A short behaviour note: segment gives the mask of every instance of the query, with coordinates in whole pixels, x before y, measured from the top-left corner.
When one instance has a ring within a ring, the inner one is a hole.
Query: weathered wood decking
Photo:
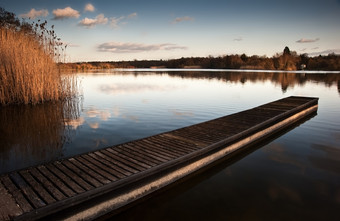
[[[80,209],[76,209],[71,213],[64,214],[63,219],[92,219],[125,205],[175,181],[223,157],[232,152],[281,130],[291,124],[317,111],[318,99],[303,97],[289,97],[241,112],[198,124],[134,141],[47,164],[33,167],[1,175],[0,180],[0,220],[32,220],[42,218],[73,206],[87,203]],[[104,196],[105,200],[97,200]]]

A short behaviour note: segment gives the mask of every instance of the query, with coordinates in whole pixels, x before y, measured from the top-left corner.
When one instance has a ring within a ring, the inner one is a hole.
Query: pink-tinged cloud
[[[95,7],[91,4],[89,3],[85,5],[84,12],[91,12],[95,11]]]
[[[192,21],[195,19],[193,17],[185,16],[183,17],[178,17],[172,21],[172,24],[176,24],[184,21]]]
[[[79,18],[80,14],[79,11],[75,10],[70,7],[67,7],[63,9],[59,9],[53,10],[54,19],[53,17],[53,19],[57,20],[69,18]]]
[[[114,17],[111,17],[110,20],[110,26],[113,28],[119,28],[120,24],[126,24],[127,22],[126,20],[132,19],[136,17],[137,17],[137,13],[135,12],[133,13],[132,13],[126,16],[122,16],[118,18]]]
[[[137,13],[135,12],[130,14],[126,17],[129,19],[131,19],[137,16]]]
[[[316,42],[320,40],[320,38],[313,39],[309,39],[301,38],[302,39],[295,41],[298,43],[311,43]]]
[[[91,28],[95,26],[95,25],[102,24],[107,24],[108,22],[108,18],[105,17],[104,14],[100,14],[93,19],[89,18],[87,18],[87,17],[80,21],[79,24],[81,26],[88,27],[86,28]]]
[[[25,18],[36,19],[34,18],[40,17],[44,17],[48,16],[49,13],[48,10],[44,9],[39,10],[35,10],[33,7],[29,12],[25,14],[21,14],[20,17]]]
[[[113,28],[119,28],[119,23],[120,25],[121,21],[126,17],[122,16],[118,18],[114,17],[111,17],[110,20],[110,26]]]
[[[150,51],[167,50],[178,50],[176,49],[185,50],[187,49],[187,47],[181,46],[174,44],[169,43],[159,44],[151,44],[133,43],[113,42],[109,42],[101,44],[96,49],[101,52],[124,53],[134,53]]]

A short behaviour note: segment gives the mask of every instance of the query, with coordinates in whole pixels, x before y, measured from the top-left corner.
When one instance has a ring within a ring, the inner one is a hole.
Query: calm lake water
[[[75,155],[171,130],[241,111],[292,95],[320,97],[318,114],[277,137],[254,147],[246,154],[242,154],[232,161],[226,160],[155,196],[113,217],[118,220],[308,220],[340,220],[340,74],[330,73],[286,73],[187,71],[132,71],[99,71],[88,73],[78,73],[77,76],[81,82],[82,99],[64,104],[59,103],[30,106],[12,106],[0,108],[0,174],[30,166]]]

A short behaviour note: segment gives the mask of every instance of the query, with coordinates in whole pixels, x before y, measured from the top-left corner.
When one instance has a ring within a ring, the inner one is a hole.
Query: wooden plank
[[[162,158],[155,156],[155,155],[148,152],[132,144],[124,144],[124,149],[126,149],[128,151],[133,151],[139,154],[144,158],[147,160],[151,161],[158,165],[159,164],[163,163],[161,162],[166,162],[166,160]]]
[[[146,142],[146,140],[141,140],[138,142],[134,143],[134,145],[139,147],[146,151],[147,151],[165,159],[168,161],[173,159],[177,157],[171,153],[167,153],[167,151],[163,151],[163,149],[158,147],[155,145],[149,142]]]
[[[126,153],[125,155],[133,156],[137,156],[135,157],[140,158],[141,161],[147,161],[145,162],[151,166],[155,166],[161,163],[161,161],[155,159],[150,156],[151,155],[147,153],[139,150],[131,143],[129,144],[123,144],[116,147],[117,150],[122,151]]]
[[[58,201],[68,198],[53,184],[43,175],[35,168],[30,168],[29,170],[30,172],[48,191],[55,199],[60,200]]]
[[[27,170],[23,170],[25,171],[20,171],[20,174],[25,180],[36,192],[47,204],[50,204],[56,201],[45,189],[42,185],[35,180]]]
[[[138,143],[140,142],[136,142],[134,143],[128,143],[128,145],[133,145],[133,149],[140,150],[140,151],[148,153],[150,156],[162,162],[166,162],[172,159],[172,158],[165,155],[157,151],[153,150],[149,148],[145,145],[142,145]]]
[[[120,178],[125,177],[125,176],[115,170],[114,169],[107,166],[100,161],[99,161],[95,159],[89,155],[87,154],[82,155],[82,157],[86,159],[86,160],[90,162],[94,165],[98,167],[99,169],[104,171],[108,173],[109,176],[112,181],[118,180],[118,178]]]
[[[215,121],[213,121],[208,124],[197,125],[197,128],[202,131],[203,130],[208,132],[209,133],[213,133],[220,137],[225,137],[229,136],[230,132],[235,133],[236,133],[244,128],[248,128],[252,122],[246,121],[243,119],[238,119],[236,122],[232,123],[225,120],[226,121],[213,122]],[[243,124],[242,121],[245,121]]]
[[[175,139],[178,137],[174,136],[172,138],[170,134],[170,136],[166,136],[163,134],[159,136],[161,138],[167,142],[173,144],[177,147],[179,148],[189,150],[187,151],[192,152],[200,149],[202,148],[190,142],[185,141],[181,139]]]
[[[224,134],[220,134],[216,133],[215,128],[214,126],[210,127],[211,130],[207,130],[209,129],[209,125],[212,125],[209,122],[207,123],[198,124],[188,128],[184,128],[181,132],[186,132],[191,133],[195,136],[193,137],[204,138],[209,140],[216,139],[224,139],[222,138],[226,136]]]
[[[15,186],[11,180],[8,175],[7,175],[0,177],[2,184],[6,187],[9,192],[14,198],[16,202],[24,212],[28,212],[33,210],[32,206],[31,205],[24,196],[19,189]]]
[[[57,187],[62,193],[69,197],[76,195],[76,193],[67,186],[57,177],[49,171],[46,167],[47,166],[42,165],[40,166],[38,166],[37,169]]]
[[[125,165],[124,169],[126,169],[131,168],[135,170],[133,171],[137,171],[137,172],[145,170],[145,169],[125,159],[112,153],[106,149],[105,150],[101,150],[100,152],[111,158],[112,158],[118,162],[118,161],[121,162],[120,165],[121,166]]]
[[[91,168],[86,166],[74,158],[70,158],[69,161],[70,162],[72,163],[77,167],[84,171],[85,171],[91,176],[100,182],[100,183],[105,184],[109,183],[111,181],[109,180],[96,172],[97,171],[92,170]]]
[[[83,158],[88,162],[89,162],[88,165],[93,165],[92,169],[96,169],[98,173],[100,171],[102,176],[104,176],[112,181],[114,181],[118,180],[117,176],[115,175],[117,172],[108,167],[104,165],[98,161],[89,156],[90,155],[85,154],[80,157]]]
[[[67,176],[58,169],[52,164],[47,164],[46,167],[47,168],[55,175],[61,180],[70,188],[75,192],[77,193],[81,193],[85,191],[83,188],[82,188],[69,177]]]
[[[160,138],[153,140],[153,142],[163,146],[169,150],[173,151],[174,152],[178,153],[182,155],[185,155],[190,153],[196,151],[196,149],[190,149],[186,147],[180,146],[175,142],[172,142],[168,140],[165,138]]]
[[[159,136],[164,137],[170,137],[168,138],[173,139],[179,141],[183,141],[183,143],[189,143],[194,144],[197,148],[198,149],[199,149],[205,146],[205,144],[194,140],[192,139],[180,137],[175,135],[176,134],[170,133],[166,133]]]
[[[212,140],[207,138],[202,135],[204,134],[199,134],[194,131],[184,130],[180,130],[182,131],[175,131],[174,133],[175,135],[180,137],[189,138],[195,140],[196,142],[205,143],[206,146],[210,145],[214,142]]]
[[[119,153],[136,160],[137,161],[142,163],[143,164],[148,166],[148,168],[152,168],[150,167],[158,165],[156,162],[155,164],[151,158],[151,160],[145,159],[143,155],[139,154],[138,152],[132,151],[131,152],[128,148],[124,148],[126,147],[122,145],[120,146],[118,146],[114,149]]]
[[[177,151],[182,152],[182,154],[186,154],[197,150],[200,148],[198,148],[194,145],[191,143],[187,143],[184,145],[183,146],[183,141],[176,142],[178,141],[175,139],[170,139],[166,136],[157,135],[159,136],[155,136],[154,138],[157,143],[165,145],[171,147],[172,150],[176,150]]]
[[[117,175],[119,178],[123,178],[132,174],[132,172],[125,170],[118,166],[119,165],[114,164],[108,160],[105,159],[105,157],[101,157],[102,154],[98,152],[99,153],[95,152],[96,153],[89,153],[88,155],[95,159],[96,160],[109,167],[110,168],[111,168],[118,172]]]
[[[124,151],[115,150],[117,149],[115,148],[107,148],[106,150],[120,157],[121,158],[126,159],[124,160],[128,161],[134,165],[137,169],[144,170],[150,168],[151,168],[151,166],[141,161],[129,156],[124,154]]]
[[[190,153],[190,152],[191,151],[183,150],[176,148],[172,145],[164,141],[166,140],[161,141],[163,140],[161,139],[152,137],[151,139],[150,137],[150,141],[155,144],[174,153],[178,154],[179,156],[184,155]]]
[[[207,140],[210,141],[216,142],[217,140],[221,140],[225,138],[225,134],[223,133],[218,133],[213,126],[209,128],[209,124],[207,122],[206,124],[202,124],[196,125],[190,128],[187,128],[186,131],[192,134],[196,137],[202,138]],[[210,129],[212,130],[209,130]]]
[[[0,220],[10,220],[14,217],[21,216],[19,215],[23,214],[23,211],[16,202],[12,195],[11,195],[3,185],[0,181]]]
[[[169,150],[163,146],[160,145],[151,141],[152,140],[148,140],[150,139],[148,138],[145,139],[140,141],[139,143],[143,144],[141,145],[145,144],[153,149],[158,150],[163,153],[163,154],[168,156],[172,158],[173,159],[181,156],[181,154],[179,154],[170,150]]]
[[[84,171],[77,167],[68,160],[64,160],[63,162],[62,160],[62,164],[78,175],[80,177],[85,180],[89,183],[95,187],[99,187],[103,185],[99,182],[99,181],[95,179],[91,176],[85,171]]]
[[[72,179],[79,185],[86,190],[90,190],[94,188],[95,187],[91,185],[84,180],[78,175],[73,172],[62,164],[62,163],[58,161],[53,163],[55,167],[56,167],[64,173],[69,177]]]
[[[32,187],[28,185],[25,181],[17,172],[12,172],[14,173],[10,173],[9,175],[15,185],[19,187],[22,192],[23,192],[25,196],[34,207],[35,208],[39,208],[47,205],[46,204],[39,196],[38,198],[37,194],[32,190]]]
[[[101,150],[103,151],[98,151],[94,152],[97,156],[101,157],[101,158],[106,160],[114,165],[116,165],[120,168],[121,168],[125,171],[129,171],[123,173],[128,176],[135,173],[139,172],[139,171],[132,167],[126,165],[118,160],[117,160],[114,158],[110,157],[110,153],[109,152],[105,152],[105,150]]]

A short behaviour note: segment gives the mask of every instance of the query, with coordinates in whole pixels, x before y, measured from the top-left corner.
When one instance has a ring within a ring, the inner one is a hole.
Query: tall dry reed
[[[56,61],[60,61],[60,44],[58,42],[53,30],[50,31],[45,28],[46,22],[39,25],[37,24],[29,26],[29,31],[23,29],[20,30],[13,28],[0,27],[0,105],[15,104],[35,104],[47,101],[63,100],[77,95],[77,86],[76,79],[71,76],[62,76],[57,67]]]

